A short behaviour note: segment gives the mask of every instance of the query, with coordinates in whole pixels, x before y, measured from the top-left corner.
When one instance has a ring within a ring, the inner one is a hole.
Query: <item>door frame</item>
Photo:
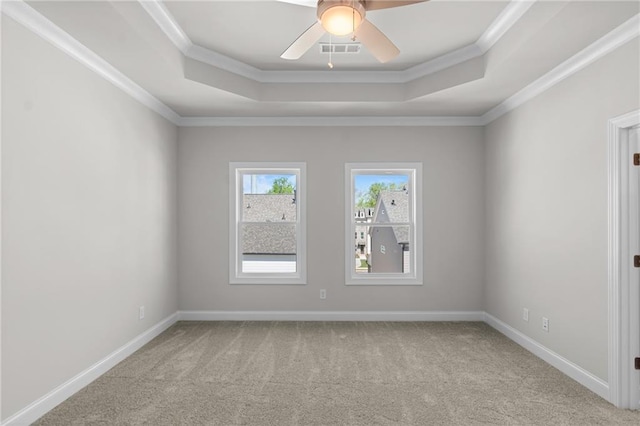
[[[632,402],[632,376],[635,371],[632,365],[631,342],[637,340],[640,328],[637,322],[631,321],[633,311],[637,314],[638,307],[632,305],[630,296],[632,292],[630,274],[632,258],[630,251],[630,208],[632,202],[638,203],[638,191],[630,192],[629,175],[632,164],[629,147],[629,129],[640,124],[640,109],[608,120],[608,127],[608,282],[609,340],[608,367],[609,401],[617,407],[639,409],[638,401]]]

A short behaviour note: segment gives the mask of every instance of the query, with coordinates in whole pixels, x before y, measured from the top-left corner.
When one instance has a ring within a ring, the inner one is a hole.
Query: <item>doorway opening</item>
[[[634,154],[640,153],[640,110],[609,120],[608,154],[609,160],[609,280],[609,401],[618,407],[634,409],[640,409],[640,370],[635,370],[635,358],[640,356],[640,267],[634,266],[634,255],[640,255],[640,165],[634,165]]]

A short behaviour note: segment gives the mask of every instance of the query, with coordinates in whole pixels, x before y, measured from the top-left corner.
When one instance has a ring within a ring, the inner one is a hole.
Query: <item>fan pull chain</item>
[[[351,40],[354,41],[356,40],[355,31],[355,12],[356,14],[355,7],[355,0],[352,0],[352,35]]]
[[[332,50],[333,52],[332,43],[332,37],[330,33],[329,34],[329,58],[328,67],[332,70],[334,66],[332,62]]]

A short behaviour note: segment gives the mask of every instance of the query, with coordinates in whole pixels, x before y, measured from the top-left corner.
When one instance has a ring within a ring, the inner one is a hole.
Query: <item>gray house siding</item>
[[[371,272],[378,273],[401,273],[403,264],[403,248],[401,244],[398,244],[392,227],[372,227],[371,232],[372,245],[371,249],[370,262]]]
[[[379,196],[372,225],[369,231],[371,238],[370,273],[410,273],[410,265],[409,226],[395,226],[387,227],[375,226],[375,223],[409,223],[409,198],[406,190],[400,191],[382,191]]]

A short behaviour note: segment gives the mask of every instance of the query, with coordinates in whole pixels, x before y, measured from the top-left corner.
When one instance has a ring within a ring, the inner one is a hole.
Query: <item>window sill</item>
[[[292,278],[294,277],[235,277],[230,279],[229,284],[232,285],[307,285],[306,278],[298,277]]]
[[[352,286],[419,286],[423,285],[423,281],[421,279],[413,278],[377,277],[355,278],[351,277],[346,279],[345,285]]]

